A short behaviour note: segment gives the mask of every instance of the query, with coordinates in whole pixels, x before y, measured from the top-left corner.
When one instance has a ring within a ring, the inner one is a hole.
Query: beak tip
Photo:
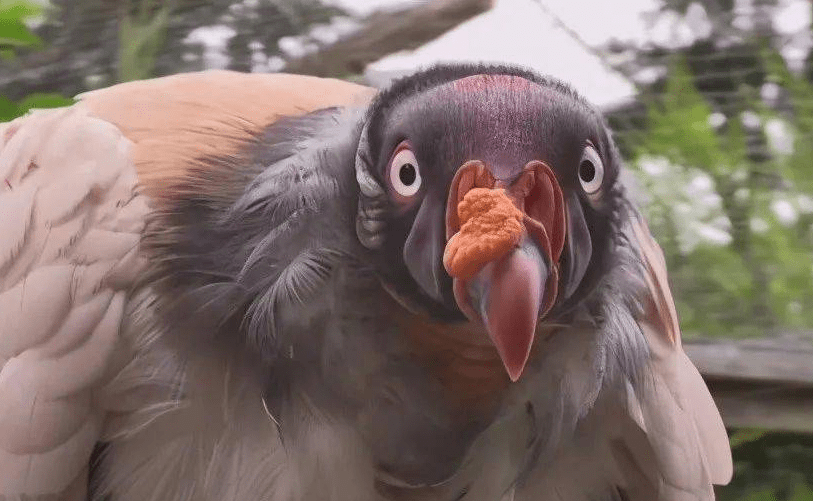
[[[512,383],[516,383],[520,378],[522,374],[522,369],[519,369],[521,370],[515,372],[510,370],[508,370],[508,375]]]
[[[524,355],[520,357],[514,357],[514,360],[511,360],[511,357],[507,357],[502,353],[500,353],[505,370],[511,381],[513,383],[517,382],[521,377],[523,373],[529,357],[530,350],[529,348]]]

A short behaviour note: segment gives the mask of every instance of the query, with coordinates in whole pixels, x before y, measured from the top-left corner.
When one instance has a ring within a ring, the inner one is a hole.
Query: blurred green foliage
[[[718,501],[813,501],[813,436],[800,434],[747,430],[732,434],[732,449],[736,473],[730,485],[716,488]]]
[[[338,7],[315,0],[123,0],[112,2],[101,0],[0,0],[3,21],[0,26],[1,50],[9,59],[0,62],[0,94],[17,103],[33,93],[56,93],[68,96],[126,81],[217,68],[245,71],[270,71],[280,69],[289,55],[284,49],[287,43],[312,50],[323,43],[316,28],[338,19],[345,30],[355,22],[353,15]]]
[[[0,96],[0,122],[7,121],[22,115],[30,110],[35,109],[51,108],[65,106],[72,104],[73,100],[54,93],[36,93],[28,96],[20,102],[16,103]]]
[[[26,18],[37,16],[42,13],[42,9],[38,4],[25,0],[0,0],[0,58],[9,58],[14,57],[15,49],[20,47],[41,46],[43,41],[28,29],[24,22]]]
[[[682,326],[686,335],[743,337],[765,335],[777,331],[813,328],[813,181],[811,165],[813,161],[813,85],[789,71],[781,55],[766,47],[760,54],[769,80],[788,90],[798,107],[791,114],[770,109],[744,85],[735,94],[739,109],[727,115],[717,112],[695,85],[695,77],[682,55],[673,55],[663,91],[645,98],[647,105],[647,127],[638,133],[632,150],[637,178],[649,199],[644,209],[667,257]],[[767,138],[761,137],[764,148],[754,148],[754,137],[762,134],[765,123],[781,129],[792,141],[792,151],[773,151]]]
[[[137,0],[137,4],[132,8],[125,11],[120,25],[119,32],[118,77],[120,82],[144,79],[154,76],[154,69],[157,56],[164,44],[166,32],[173,6],[173,2],[165,2],[161,0]]]
[[[627,47],[629,76],[647,67],[659,75],[641,86],[640,102],[608,115],[632,168],[652,231],[663,248],[684,336],[754,337],[813,331],[813,51],[809,47],[805,68],[792,70],[780,51],[785,43],[768,21],[776,0],[762,0],[752,14],[737,13],[731,0],[701,0],[701,4],[714,27],[705,37],[683,47]],[[715,489],[719,501],[813,501],[813,435],[763,430],[730,430],[735,475],[730,485]],[[661,0],[664,11],[678,12],[681,17],[696,0]],[[740,24],[751,29],[731,30],[732,20],[750,15],[754,23]]]
[[[7,59],[15,57],[16,51],[21,48],[41,47],[43,44],[41,39],[33,33],[25,24],[26,19],[42,14],[42,6],[28,0],[0,0],[0,59]],[[14,102],[0,95],[0,122],[8,121],[29,111],[36,108],[49,108],[70,105],[74,101],[54,93],[36,93],[28,96],[19,102]]]

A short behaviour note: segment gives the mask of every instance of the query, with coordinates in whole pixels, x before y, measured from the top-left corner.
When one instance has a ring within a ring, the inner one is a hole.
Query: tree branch
[[[416,49],[469,19],[490,9],[494,0],[435,0],[404,10],[375,13],[365,20],[361,29],[314,53],[295,59],[289,60],[283,71],[291,73],[300,73],[320,76],[339,77],[362,73],[366,65],[394,52]]]

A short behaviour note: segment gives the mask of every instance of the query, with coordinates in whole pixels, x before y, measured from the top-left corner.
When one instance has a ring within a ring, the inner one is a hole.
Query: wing
[[[281,116],[302,114],[321,107],[361,102],[374,93],[371,89],[341,81],[289,75],[252,75],[215,71],[124,84],[86,94],[71,108],[37,112],[0,127],[0,313],[0,496],[61,494],[61,499],[86,499],[88,460],[98,439],[121,430],[110,424],[110,410],[120,422],[123,414],[143,414],[142,423],[160,412],[160,403],[143,393],[125,391],[122,381],[133,383],[132,374],[146,375],[157,368],[143,367],[148,361],[134,360],[134,341],[149,338],[148,328],[133,321],[136,306],[134,285],[146,263],[140,245],[147,215],[166,198],[162,191],[207,156],[236,154],[249,140]]]
[[[653,239],[643,219],[639,217],[632,219],[628,235],[636,245],[645,266],[646,297],[644,303],[644,314],[639,324],[650,347],[649,376],[635,392],[628,388],[626,415],[621,426],[623,441],[616,444],[614,454],[627,479],[638,478],[629,486],[631,499],[647,499],[641,495],[635,496],[635,491],[642,493],[654,490],[662,500],[705,500],[714,498],[712,484],[725,484],[731,479],[733,467],[728,439],[721,417],[702,378],[682,348],[676,311],[668,283],[665,262],[661,249]]]
[[[37,112],[6,125],[0,138],[0,236],[0,433],[0,494],[19,495],[63,494],[63,499],[85,499],[88,460],[102,427],[103,415],[94,404],[94,390],[115,366],[123,350],[117,334],[128,304],[128,289],[142,264],[138,255],[139,237],[147,209],[144,199],[135,192],[137,179],[131,156],[131,144],[114,125],[89,116],[86,110],[77,107],[53,111]]]

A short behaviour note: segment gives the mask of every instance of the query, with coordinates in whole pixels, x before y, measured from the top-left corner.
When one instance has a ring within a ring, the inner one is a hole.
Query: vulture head
[[[486,333],[496,348],[509,376],[514,382],[521,376],[535,340],[537,325],[564,316],[571,306],[587,296],[606,270],[612,235],[622,200],[618,186],[619,156],[599,113],[567,86],[520,70],[498,67],[435,68],[400,81],[376,99],[366,115],[355,162],[356,174],[360,189],[356,229],[360,242],[377,254],[377,269],[387,290],[405,307],[444,322],[470,322]]]

